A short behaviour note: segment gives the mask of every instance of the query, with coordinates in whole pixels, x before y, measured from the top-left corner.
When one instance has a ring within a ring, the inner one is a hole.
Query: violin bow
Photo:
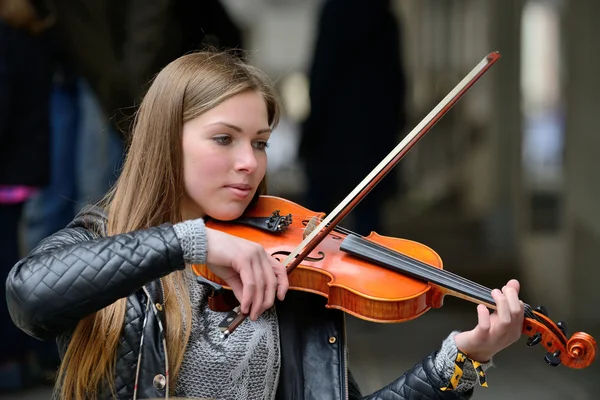
[[[397,164],[408,152],[464,95],[496,62],[500,57],[500,52],[492,52],[479,62],[438,104],[370,173],[349,193],[343,201],[338,204],[332,212],[323,219],[283,261],[289,275],[302,261],[358,204]],[[237,315],[223,332],[222,337],[227,338],[249,315],[239,312],[239,306],[236,310]]]

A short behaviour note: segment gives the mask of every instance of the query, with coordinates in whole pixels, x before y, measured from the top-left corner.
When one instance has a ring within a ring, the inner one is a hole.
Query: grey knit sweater
[[[274,399],[278,381],[280,364],[279,333],[276,312],[274,308],[263,313],[257,321],[246,320],[241,326],[236,329],[236,334],[223,341],[220,336],[220,331],[217,327],[226,314],[209,310],[207,303],[208,290],[195,281],[191,271],[186,270],[192,310],[191,334],[176,384],[175,395],[181,397],[204,397],[222,399]],[[174,228],[183,250],[184,259],[187,264],[205,264],[207,255],[205,227],[202,218],[175,224]],[[455,370],[454,362],[457,352],[454,337],[458,332],[454,331],[444,341],[436,357],[435,366],[445,381],[449,381]],[[462,378],[456,390],[462,392],[470,389],[477,383],[477,373],[471,364],[465,364]],[[486,371],[492,364],[491,360],[481,367]]]

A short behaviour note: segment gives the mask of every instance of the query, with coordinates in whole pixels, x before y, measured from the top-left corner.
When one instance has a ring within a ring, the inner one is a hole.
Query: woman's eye
[[[267,150],[265,149],[269,147],[269,145],[267,141],[259,141],[254,143],[254,147],[260,150]]]
[[[231,144],[232,140],[231,137],[227,136],[217,136],[212,139],[218,144],[221,145],[226,145]]]

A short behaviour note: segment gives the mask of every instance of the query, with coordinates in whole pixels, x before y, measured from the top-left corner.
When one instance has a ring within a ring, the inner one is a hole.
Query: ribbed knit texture
[[[192,317],[191,334],[176,385],[175,393],[177,397],[228,399],[271,400],[275,398],[280,368],[280,354],[278,321],[274,307],[266,311],[256,321],[245,320],[228,339],[223,340],[218,325],[227,313],[210,311],[207,304],[208,289],[196,281],[192,273],[186,270],[192,308]]]
[[[449,382],[454,373],[455,367],[454,362],[458,353],[458,350],[453,337],[460,332],[454,331],[443,341],[441,348],[436,357],[435,362],[436,369],[440,374],[444,382]],[[455,391],[460,392],[465,392],[469,390],[477,384],[477,374],[473,366],[470,362],[465,362],[463,369],[463,375]],[[490,360],[486,363],[480,363],[484,371],[493,365],[492,360]]]
[[[184,261],[189,264],[205,264],[207,255],[206,240],[206,233],[203,219],[199,218],[200,219],[190,220],[175,224],[173,227],[181,245],[183,251]]]

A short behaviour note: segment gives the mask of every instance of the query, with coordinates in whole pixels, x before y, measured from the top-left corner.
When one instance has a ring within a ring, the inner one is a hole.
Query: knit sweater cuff
[[[189,264],[205,264],[207,256],[207,243],[205,227],[203,219],[199,218],[200,219],[190,220],[175,224],[173,227],[182,247],[184,261]]]
[[[455,370],[455,361],[458,351],[454,338],[460,331],[453,331],[444,341],[440,350],[437,354],[435,360],[435,367],[443,382],[449,382],[453,375]],[[458,385],[455,390],[457,392],[465,392],[474,387],[478,380],[478,376],[471,362],[466,362],[463,367],[463,375]],[[481,363],[481,367],[485,371],[493,365],[492,359],[485,363]]]

